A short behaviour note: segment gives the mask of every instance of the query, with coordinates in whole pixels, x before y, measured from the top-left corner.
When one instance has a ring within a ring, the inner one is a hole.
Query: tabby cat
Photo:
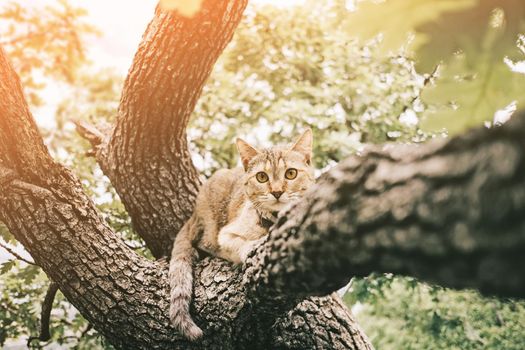
[[[269,228],[274,222],[278,211],[290,202],[299,199],[314,182],[313,168],[311,164],[312,152],[312,132],[308,128],[291,147],[277,146],[266,149],[258,150],[239,138],[236,143],[242,162],[243,168],[223,169],[216,172],[202,187],[197,198],[194,213],[178,234],[174,243],[169,269],[169,277],[171,290],[170,299],[170,321],[187,339],[196,340],[202,336],[202,331],[191,318],[189,309],[192,295],[193,283],[192,264],[198,249],[237,264],[243,263],[251,251],[265,239]]]

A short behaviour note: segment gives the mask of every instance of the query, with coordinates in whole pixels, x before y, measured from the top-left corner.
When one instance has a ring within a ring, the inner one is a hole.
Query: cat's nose
[[[282,191],[272,191],[271,194],[277,199],[279,199],[284,192]]]

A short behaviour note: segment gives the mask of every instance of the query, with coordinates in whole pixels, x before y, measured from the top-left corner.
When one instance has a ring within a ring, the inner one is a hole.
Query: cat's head
[[[259,211],[269,213],[279,211],[287,204],[300,198],[314,183],[314,169],[312,165],[312,146],[313,138],[311,129],[307,129],[292,146],[276,146],[266,149],[258,150],[241,139],[237,139],[237,146],[245,172],[245,193]]]

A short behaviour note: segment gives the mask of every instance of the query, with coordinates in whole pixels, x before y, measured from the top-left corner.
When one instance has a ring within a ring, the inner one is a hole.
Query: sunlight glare
[[[304,0],[253,0],[254,3],[261,4],[267,4],[275,6],[285,7],[297,5],[302,4],[306,1]]]

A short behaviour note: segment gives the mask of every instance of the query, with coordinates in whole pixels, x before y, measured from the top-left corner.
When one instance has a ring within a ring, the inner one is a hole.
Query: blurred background
[[[195,164],[205,177],[220,167],[236,167],[238,160],[232,141],[239,136],[261,146],[287,141],[310,124],[315,132],[315,164],[321,172],[349,155],[360,152],[366,144],[397,143],[419,143],[435,137],[448,137],[472,127],[493,127],[508,120],[516,110],[525,109],[525,2],[521,0],[346,0],[251,0],[234,38],[217,63],[195,111],[188,132]],[[90,146],[74,131],[73,119],[98,123],[114,121],[122,85],[147,23],[152,17],[157,1],[3,0],[0,4],[0,44],[5,49],[21,79],[33,113],[47,144],[56,159],[73,169],[105,217],[131,248],[151,258],[140,239],[134,234],[122,204],[94,160],[84,155]],[[525,345],[525,302],[484,297],[473,291],[455,291],[427,285],[410,278],[376,274],[364,279],[355,279],[340,293],[377,349],[523,349]],[[91,349],[111,348],[60,294],[55,300],[51,322],[52,340],[44,343],[28,338],[37,335],[40,309],[49,281],[4,226],[0,225],[0,346],[6,349],[35,348],[61,349],[66,348]]]

